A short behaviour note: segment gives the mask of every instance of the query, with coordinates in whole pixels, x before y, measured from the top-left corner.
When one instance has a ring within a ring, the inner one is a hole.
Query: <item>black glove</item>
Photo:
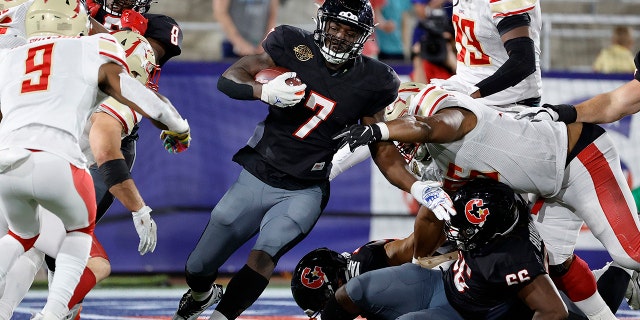
[[[557,113],[557,119],[553,120],[563,122],[567,124],[574,123],[577,118],[577,112],[574,105],[568,104],[562,104],[554,105],[544,103],[542,107],[551,109]]]
[[[343,145],[348,144],[352,152],[358,147],[363,145],[367,145],[380,140],[382,136],[380,128],[377,124],[367,125],[362,125],[356,124],[344,129],[333,137],[333,140],[342,139],[340,146],[345,146]]]

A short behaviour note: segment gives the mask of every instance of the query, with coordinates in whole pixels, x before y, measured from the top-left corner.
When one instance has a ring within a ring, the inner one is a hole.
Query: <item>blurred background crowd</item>
[[[543,71],[553,70],[611,72],[623,73],[633,69],[633,63],[611,63],[628,57],[638,51],[640,19],[640,1],[635,0],[541,0],[543,16],[542,53],[541,63]],[[259,50],[259,42],[270,25],[291,24],[312,31],[315,27],[314,18],[319,0],[205,0],[175,1],[159,0],[152,6],[151,11],[170,15],[179,22],[184,31],[183,53],[177,60],[196,61],[219,61]],[[370,41],[366,54],[385,60],[412,64],[412,58],[417,56],[420,48],[416,43],[422,43],[422,58],[434,58],[438,64],[447,56],[439,55],[438,34],[448,37],[446,27],[450,24],[442,25],[440,18],[451,14],[451,2],[447,0],[373,0],[372,4],[376,13],[377,28],[374,41]],[[241,19],[240,24],[233,19]],[[425,33],[433,37],[423,37]]]

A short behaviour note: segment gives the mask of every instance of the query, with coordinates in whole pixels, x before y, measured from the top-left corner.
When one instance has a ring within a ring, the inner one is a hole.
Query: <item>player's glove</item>
[[[411,194],[420,204],[430,209],[436,216],[440,220],[450,220],[451,216],[456,214],[452,201],[447,193],[441,189],[442,183],[435,181],[415,181],[411,187]]]
[[[142,14],[134,10],[130,9],[124,9],[122,12],[120,20],[121,20],[121,24],[123,29],[130,29],[134,31],[139,33],[140,35],[144,35],[147,29],[148,21]]]
[[[300,102],[304,97],[304,93],[306,86],[304,83],[299,85],[288,85],[285,80],[296,77],[296,72],[285,72],[266,83],[262,85],[261,100],[271,105],[282,108],[290,107]]]
[[[139,236],[140,242],[138,248],[140,255],[144,255],[148,252],[154,252],[157,242],[157,226],[154,220],[151,218],[150,213],[153,210],[149,207],[145,206],[138,210],[139,211],[132,212],[133,221],[137,232]]]
[[[566,104],[552,105],[544,103],[542,107],[532,107],[526,108],[515,115],[516,120],[526,118],[532,121],[544,121],[542,120],[564,122],[568,124],[576,121],[577,117],[577,112],[574,105]]]
[[[455,91],[463,93],[470,95],[479,89],[475,85],[471,85],[457,80],[458,79],[451,78],[449,79],[433,79],[429,82],[442,88],[449,91]]]
[[[183,133],[178,133],[171,131],[167,130],[163,130],[160,135],[160,138],[163,142],[164,148],[170,153],[180,153],[188,149],[191,141],[190,129]]]
[[[343,139],[339,145],[343,146],[348,143],[351,153],[358,147],[382,140],[386,140],[389,136],[389,132],[385,123],[380,122],[372,125],[362,125],[356,124],[344,129],[334,136],[333,140]]]

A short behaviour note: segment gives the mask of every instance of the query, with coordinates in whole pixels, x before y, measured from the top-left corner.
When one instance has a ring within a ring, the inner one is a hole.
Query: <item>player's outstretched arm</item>
[[[168,130],[179,133],[187,133],[189,130],[189,126],[186,120],[182,118],[175,108],[170,104],[169,100],[154,92],[147,88],[129,75],[121,66],[114,63],[107,63],[100,66],[99,77],[99,85],[101,90],[114,98],[119,102],[125,104],[146,117],[154,119],[162,123],[167,126]]]
[[[534,315],[533,319],[539,320],[546,319],[544,320],[567,319],[568,315],[567,309],[551,279],[546,273],[538,276],[518,292],[518,296],[530,309],[534,311]]]
[[[151,209],[145,203],[130,175],[129,168],[120,149],[121,141],[122,126],[119,121],[106,113],[96,112],[91,117],[92,124],[89,139],[92,152],[110,193],[114,195],[132,214],[134,225],[140,239],[138,249],[141,255],[154,251],[157,243],[157,225],[150,215]]]
[[[420,208],[418,213],[414,222],[413,243],[414,250],[413,257],[417,259],[423,257],[429,257],[444,243],[445,237],[443,232],[444,224],[444,220],[438,219],[431,210],[423,206]]]
[[[612,91],[600,94],[590,99],[575,106],[577,113],[577,122],[602,123],[607,123],[617,121],[625,116],[637,113],[640,109],[640,80],[633,80],[617,88]]]

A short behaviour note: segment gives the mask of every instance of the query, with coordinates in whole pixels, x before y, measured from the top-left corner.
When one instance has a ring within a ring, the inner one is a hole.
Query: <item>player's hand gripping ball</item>
[[[292,72],[288,69],[283,67],[271,67],[262,70],[258,72],[255,76],[255,81],[260,82],[258,83],[264,84],[272,80],[278,76],[287,72]],[[301,85],[302,83],[301,79],[296,76],[285,80],[285,83],[291,86]]]
[[[296,73],[281,67],[271,67],[260,71],[255,76],[255,81],[262,84],[261,100],[271,105],[282,108],[290,107],[295,105],[301,101],[304,97],[306,86],[297,76]]]

